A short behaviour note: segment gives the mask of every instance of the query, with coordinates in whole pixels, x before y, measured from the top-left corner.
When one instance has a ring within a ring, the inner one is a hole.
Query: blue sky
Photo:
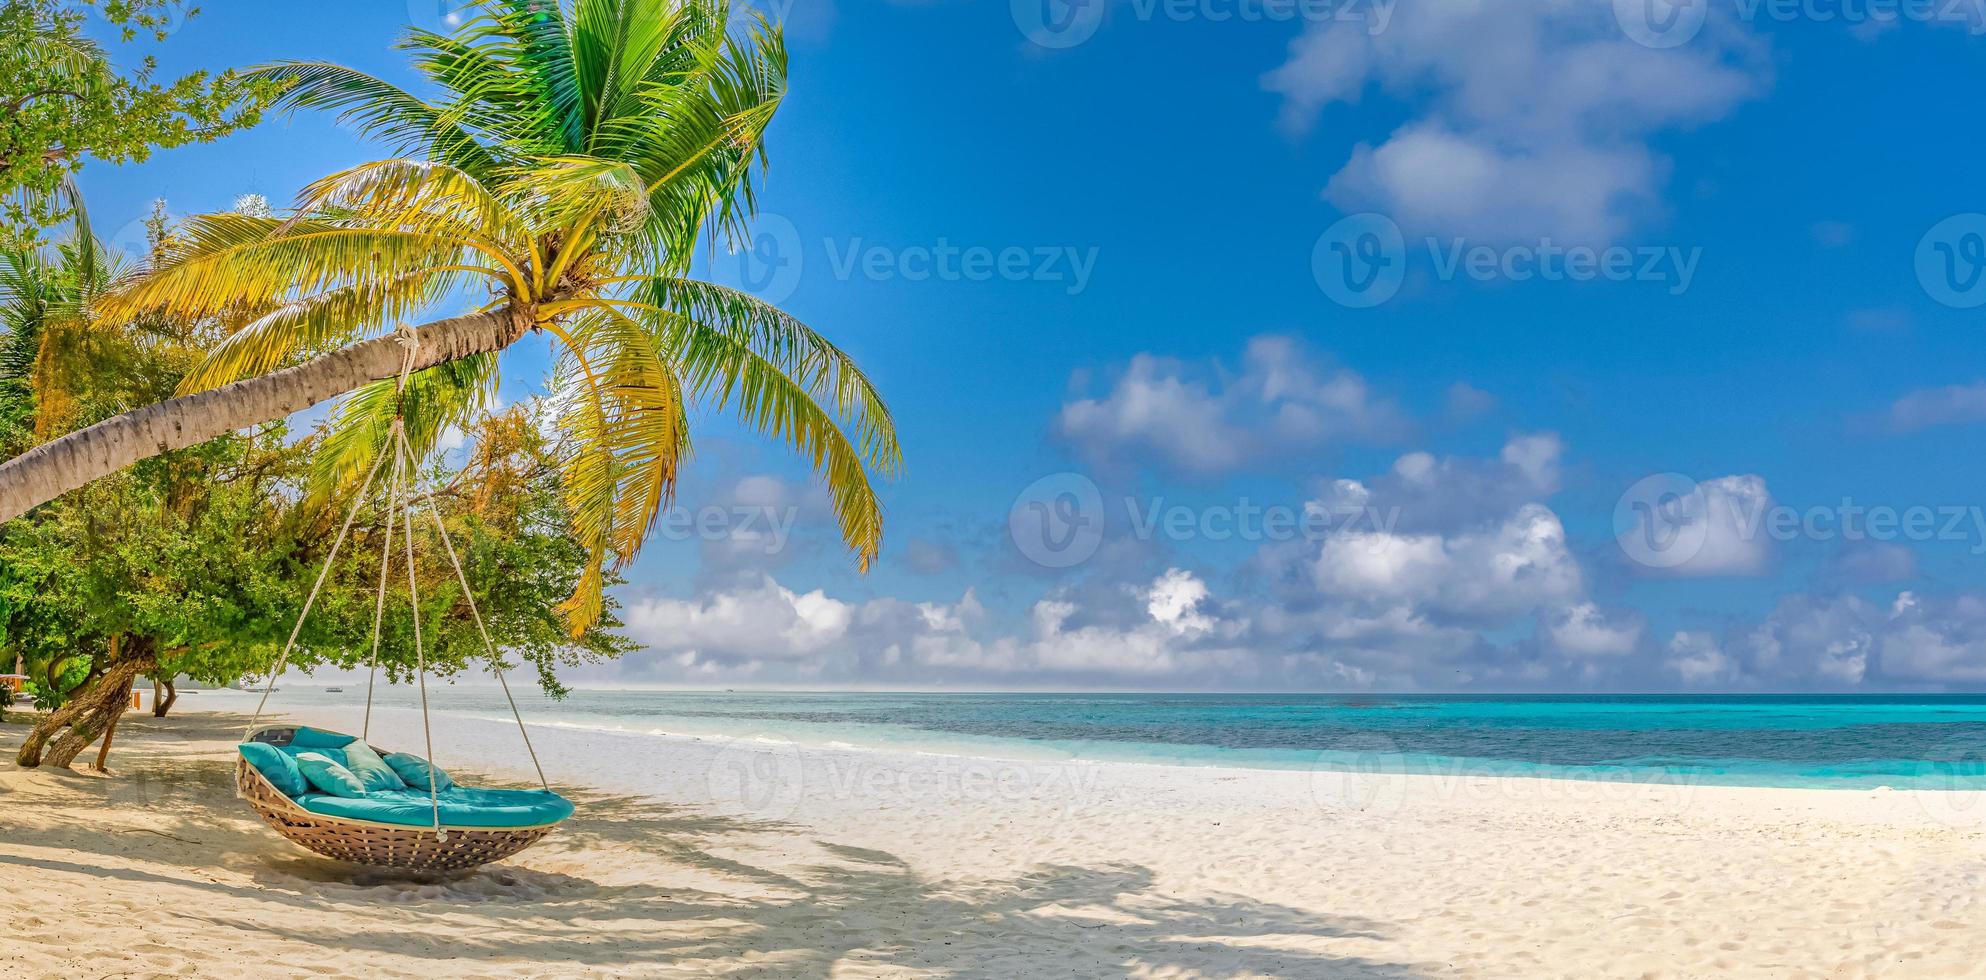
[[[891,400],[906,448],[906,474],[887,488],[889,547],[880,569],[855,574],[802,467],[715,418],[705,419],[683,505],[722,511],[714,532],[665,535],[630,570],[623,614],[649,650],[584,681],[713,686],[1402,690],[1918,690],[1986,686],[1986,515],[1975,448],[1986,420],[1986,216],[1979,178],[1986,16],[1969,0],[1872,23],[1861,5],[1811,1],[1796,9],[1731,0],[1434,4],[1123,0],[905,3],[796,0],[782,6],[792,50],[792,92],[774,125],[758,240],[745,255],[714,254],[706,272],[776,300],[854,351]],[[304,116],[82,179],[100,232],[128,240],[154,197],[181,213],[223,208],[244,192],[282,204],[307,180],[383,154],[323,118]],[[392,37],[411,18],[438,25],[440,5],[367,0],[330,6],[213,0],[159,49],[162,71],[323,58],[406,80]],[[1338,516],[1303,533],[1219,534],[1249,507]],[[505,367],[509,397],[524,398],[545,371],[540,352],[522,350]],[[1215,531],[1139,528],[1155,506]]]

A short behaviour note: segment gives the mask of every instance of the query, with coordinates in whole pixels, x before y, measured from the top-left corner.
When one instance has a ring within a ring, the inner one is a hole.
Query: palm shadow
[[[1180,898],[1157,884],[1153,870],[1137,864],[1039,865],[987,880],[930,877],[894,853],[812,838],[792,823],[737,817],[631,796],[571,792],[580,813],[537,848],[501,863],[454,875],[412,874],[365,868],[314,856],[271,833],[246,806],[231,805],[231,761],[149,748],[126,760],[127,781],[146,771],[148,790],[111,789],[117,781],[61,776],[134,813],[157,840],[144,867],[116,866],[112,835],[48,827],[8,833],[8,842],[69,849],[82,859],[0,853],[0,865],[199,889],[217,900],[181,913],[187,918],[272,939],[399,957],[541,964],[686,977],[771,976],[810,980],[893,971],[962,978],[1036,976],[1127,977],[1161,975],[1407,978],[1423,975],[1415,966],[1326,950],[1387,939],[1387,924],[1352,915],[1328,915],[1237,895]],[[354,928],[370,915],[387,918],[372,927]],[[301,914],[268,914],[270,903]]]

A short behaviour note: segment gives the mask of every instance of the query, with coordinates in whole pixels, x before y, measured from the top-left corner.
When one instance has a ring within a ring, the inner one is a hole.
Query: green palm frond
[[[337,113],[340,122],[355,129],[363,138],[378,138],[402,153],[416,153],[471,174],[485,175],[497,166],[495,156],[458,123],[448,120],[438,108],[386,81],[340,65],[320,62],[285,62],[255,70],[248,77],[272,82],[283,90],[276,107],[320,109]]]
[[[894,477],[901,467],[901,449],[895,435],[893,419],[878,389],[851,357],[812,328],[774,306],[736,289],[697,280],[670,278],[648,282],[648,303],[677,315],[657,320],[663,348],[679,359],[691,388],[701,397],[715,397],[721,407],[740,383],[722,370],[723,359],[704,361],[697,348],[712,335],[721,335],[738,348],[749,351],[794,382],[811,400],[827,404],[852,434],[863,462],[885,477]]]
[[[721,410],[804,456],[828,488],[844,539],[864,569],[880,552],[883,512],[871,478],[894,476],[902,462],[891,418],[875,387],[848,355],[803,323],[745,293],[685,278],[705,239],[740,239],[756,209],[766,130],[786,91],[787,56],[780,30],[761,16],[735,20],[728,0],[483,0],[455,32],[408,31],[400,45],[439,94],[427,99],[362,72],[324,63],[281,63],[257,74],[284,86],[283,107],[324,109],[406,156],[365,164],[312,183],[286,217],[208,215],[188,221],[142,276],[123,283],[98,309],[112,320],[154,311],[221,324],[227,335],[185,382],[200,389],[270,370],[454,301],[520,315],[553,338],[552,402],[560,429],[565,511],[588,557],[578,588],[561,611],[576,630],[598,618],[607,574],[635,556],[671,497],[690,451],[688,405]],[[311,486],[332,493],[371,466],[399,413],[416,453],[431,452],[449,426],[463,424],[493,400],[498,358],[483,354],[413,374],[404,396],[386,379],[346,395],[327,424]],[[490,287],[490,297],[465,295],[478,283]]]

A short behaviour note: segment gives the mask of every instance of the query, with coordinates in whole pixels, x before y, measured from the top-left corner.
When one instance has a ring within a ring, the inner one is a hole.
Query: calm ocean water
[[[1441,773],[1479,773],[1789,786],[1986,789],[1986,696],[1489,696],[858,694],[579,691],[560,703],[520,691],[520,705],[532,723],[647,734],[725,735],[1019,758],[1086,758],[1269,768],[1332,768]],[[500,693],[480,687],[430,688],[437,711],[508,719]],[[361,687],[334,694],[299,684],[284,690],[271,705],[364,701]],[[413,693],[402,687],[381,693],[380,703],[411,707]]]

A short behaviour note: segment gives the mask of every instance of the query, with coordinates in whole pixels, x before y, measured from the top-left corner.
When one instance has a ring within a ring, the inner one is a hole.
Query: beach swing
[[[243,735],[236,767],[236,793],[280,835],[321,855],[365,865],[431,871],[468,869],[518,853],[540,840],[574,812],[571,803],[550,790],[457,555],[429,490],[420,495],[437,529],[541,783],[541,791],[462,788],[429,762],[433,755],[414,564],[415,464],[402,421],[396,416],[388,437],[389,447],[368,472],[271,674],[255,713]],[[364,719],[358,736],[293,726],[256,726],[342,545],[389,455],[393,463],[383,489],[386,517]],[[367,741],[396,518],[404,534],[426,757],[382,751]],[[417,347],[417,337],[403,327],[395,334],[408,351],[397,385],[403,393]]]

